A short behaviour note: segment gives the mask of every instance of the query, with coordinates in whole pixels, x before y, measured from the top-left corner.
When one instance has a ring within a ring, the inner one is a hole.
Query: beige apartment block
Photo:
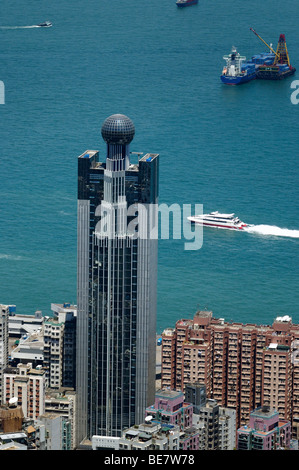
[[[22,407],[23,413],[25,418],[37,419],[45,410],[45,371],[40,368],[38,369],[32,369],[32,364],[20,364],[16,367],[9,367],[4,370],[4,381],[6,404],[14,400],[17,405]]]

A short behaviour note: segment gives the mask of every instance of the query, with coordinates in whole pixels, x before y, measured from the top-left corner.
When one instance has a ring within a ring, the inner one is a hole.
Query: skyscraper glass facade
[[[106,161],[100,162],[98,151],[87,151],[78,157],[78,269],[77,356],[78,436],[79,440],[96,435],[120,436],[123,429],[143,421],[145,408],[154,401],[155,383],[156,288],[157,276],[157,238],[149,236],[152,224],[156,222],[155,213],[158,200],[158,154],[147,154],[136,164],[131,164],[129,146],[134,136],[135,130],[133,122],[124,115],[112,115],[102,125],[102,135],[107,145]],[[138,213],[138,204],[143,204],[142,215]],[[138,236],[142,228],[143,237]]]

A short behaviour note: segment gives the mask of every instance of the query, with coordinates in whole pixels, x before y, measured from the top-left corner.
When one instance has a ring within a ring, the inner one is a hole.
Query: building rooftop
[[[175,330],[171,328],[166,328],[163,332],[162,334],[168,336],[173,336]]]
[[[178,426],[164,423],[162,424],[158,421],[151,420],[123,431],[123,435],[122,439],[134,440],[136,442],[145,442],[153,438],[158,439],[164,438],[171,432],[178,431]]]
[[[274,409],[269,408],[271,407],[266,406],[262,406],[262,407],[256,409],[249,414],[254,417],[264,418],[268,419],[269,418],[277,415],[278,417],[279,413]]]
[[[166,399],[164,398],[172,399],[180,397],[184,397],[184,396],[183,392],[179,391],[171,390],[166,390],[162,389],[164,390],[158,390],[156,393],[156,397],[160,397]]]
[[[77,158],[90,158],[95,156],[98,152],[97,150],[87,150]]]
[[[276,317],[275,321],[278,322],[291,322],[292,320],[292,318],[288,315],[283,315],[285,316],[280,316]]]
[[[140,157],[140,161],[145,162],[143,161],[149,162],[153,160],[158,157],[158,154],[149,153],[145,154],[141,159]]]
[[[212,318],[213,314],[212,311],[202,311],[200,310],[196,312],[195,317],[206,318]]]

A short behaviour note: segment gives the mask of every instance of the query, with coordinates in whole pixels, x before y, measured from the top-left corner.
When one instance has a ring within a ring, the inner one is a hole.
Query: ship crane
[[[289,59],[289,56],[285,39],[285,35],[284,34],[280,34],[280,35],[277,48],[277,54],[275,58],[274,64],[278,63],[277,62],[285,64],[286,62],[290,68],[291,67]]]
[[[275,54],[274,65],[278,64],[276,63],[286,64],[291,68],[290,62],[289,60],[289,56],[286,44],[285,36],[284,34],[280,34],[280,35],[276,52],[274,51],[272,47],[267,44],[257,33],[253,28],[249,29]]]

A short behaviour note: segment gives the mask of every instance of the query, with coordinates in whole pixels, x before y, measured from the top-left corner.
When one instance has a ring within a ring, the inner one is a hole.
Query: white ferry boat
[[[234,213],[230,214],[223,214],[216,211],[209,214],[196,215],[188,217],[188,220],[192,223],[199,224],[204,226],[215,227],[225,229],[238,230],[242,230],[250,225],[243,223],[237,216],[236,218]]]

